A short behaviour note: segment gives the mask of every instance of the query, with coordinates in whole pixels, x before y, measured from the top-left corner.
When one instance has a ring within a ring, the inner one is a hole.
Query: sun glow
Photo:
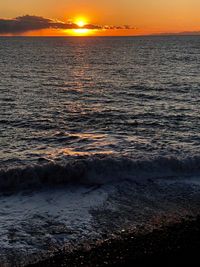
[[[88,19],[87,19],[84,17],[78,17],[73,20],[73,23],[78,26],[77,28],[68,30],[65,30],[66,33],[73,36],[87,36],[95,34],[96,30],[97,29],[91,29],[87,28],[88,23]]]
[[[81,29],[74,29],[73,32],[78,35],[86,35],[92,32],[91,31],[90,29],[79,28]]]
[[[82,28],[88,23],[86,19],[84,18],[78,18],[76,19],[75,20],[75,24],[79,26],[81,28]]]

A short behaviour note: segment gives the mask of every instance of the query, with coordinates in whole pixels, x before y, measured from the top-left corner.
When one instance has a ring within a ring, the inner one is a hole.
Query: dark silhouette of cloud
[[[82,28],[77,25],[77,24],[70,22],[62,22],[37,16],[34,16],[27,15],[23,16],[20,16],[13,19],[0,19],[0,34],[21,34],[30,31],[46,29],[79,29]],[[104,30],[125,29],[133,29],[133,28],[127,25],[123,26],[102,26],[90,24],[88,24],[83,27],[86,29],[99,30],[104,29]]]
[[[40,17],[35,16],[31,16],[25,15],[27,16],[18,17],[14,19],[0,19],[0,33],[3,34],[14,34],[21,33],[34,30],[38,30],[42,29],[49,28],[51,23],[51,20]]]
[[[107,25],[102,27],[103,29],[112,30],[123,30],[121,29],[128,30],[135,30],[136,28],[129,25],[117,26],[111,26]]]

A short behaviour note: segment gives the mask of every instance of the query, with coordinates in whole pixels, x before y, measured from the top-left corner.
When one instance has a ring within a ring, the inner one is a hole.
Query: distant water
[[[163,166],[170,170],[175,170],[193,171],[200,168],[200,46],[200,37],[192,36],[188,37],[167,37],[93,38],[0,38],[0,161],[1,175],[8,177],[12,173],[5,169],[15,168],[14,177],[22,167],[28,169],[34,165],[36,169],[48,164],[61,168],[71,162],[80,168],[80,177],[83,173],[82,167],[84,159],[84,174],[87,168],[96,169],[100,168],[103,177],[104,171],[118,173],[119,168],[121,172],[126,169],[133,174],[135,170],[151,172],[151,165],[153,171],[165,172]],[[67,166],[68,176],[77,170]]]

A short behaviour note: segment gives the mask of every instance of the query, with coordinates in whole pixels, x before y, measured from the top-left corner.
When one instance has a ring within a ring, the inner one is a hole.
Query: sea
[[[101,238],[102,234],[137,226],[158,217],[168,214],[168,218],[192,213],[198,207],[200,191],[200,36],[148,36],[144,37],[0,37],[0,209],[0,237],[0,247],[1,263],[22,266],[39,258],[48,256],[61,248],[78,240],[82,242],[94,238]]]

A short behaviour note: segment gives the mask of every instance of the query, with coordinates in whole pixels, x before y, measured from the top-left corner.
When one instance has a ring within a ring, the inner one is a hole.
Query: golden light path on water
[[[83,151],[76,149],[73,147],[66,147],[54,149],[51,149],[47,151],[43,151],[43,152],[45,156],[48,160],[53,160],[60,157],[65,156],[80,157],[78,156],[85,157],[83,156],[102,155],[112,155],[116,153],[113,150],[105,148],[110,145],[110,141],[108,140],[108,136],[104,134],[86,133],[75,133],[77,134],[69,133],[71,134],[66,133],[66,136],[71,137],[77,138],[77,140],[89,140],[89,139],[94,142],[99,149],[99,151],[88,147],[88,150]]]

